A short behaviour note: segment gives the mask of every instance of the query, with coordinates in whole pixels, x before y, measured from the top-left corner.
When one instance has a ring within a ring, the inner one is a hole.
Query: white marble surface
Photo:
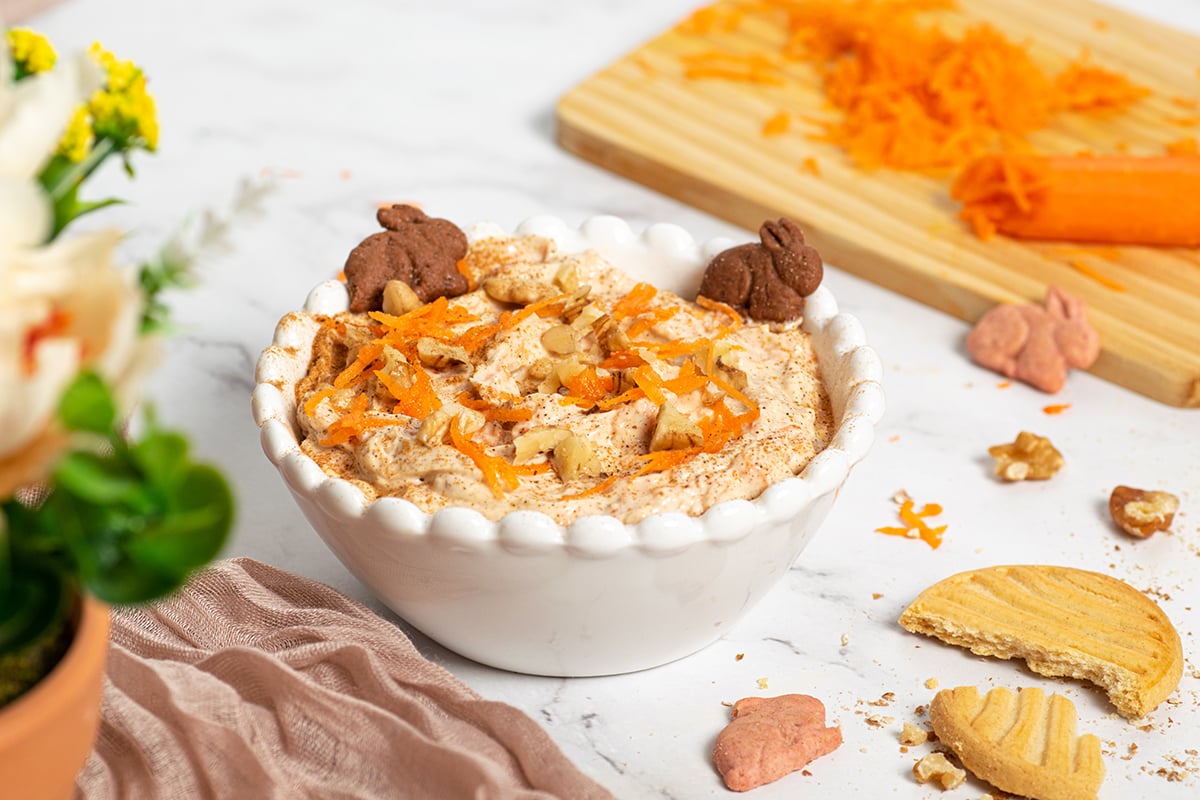
[[[970,365],[963,352],[964,324],[832,268],[826,278],[844,308],[861,318],[885,365],[889,409],[874,450],[855,472],[823,529],[778,587],[722,641],[685,660],[641,674],[563,681],[504,673],[473,664],[413,633],[422,651],[487,697],[512,703],[538,719],[578,766],[622,798],[695,798],[727,795],[708,758],[713,739],[729,717],[725,704],[741,697],[803,692],[821,697],[845,736],[845,746],[808,769],[754,793],[755,797],[935,797],[938,790],[915,784],[908,771],[924,747],[901,753],[896,734],[934,694],[923,684],[1037,685],[1072,697],[1084,723],[1106,743],[1104,798],[1195,797],[1200,785],[1195,769],[1180,782],[1151,774],[1200,747],[1200,657],[1196,656],[1200,574],[1200,410],[1174,410],[1081,373],[1054,400],[1021,386],[999,390],[997,377]],[[200,454],[219,463],[235,484],[241,512],[227,555],[247,555],[328,583],[366,602],[372,602],[311,531],[261,450],[248,407],[254,362],[282,313],[300,304],[309,287],[337,272],[351,246],[374,229],[372,211],[379,200],[414,200],[460,224],[489,219],[508,226],[539,212],[576,222],[597,212],[626,216],[636,228],[657,220],[681,223],[699,237],[749,234],[573,158],[553,143],[552,105],[570,86],[688,12],[693,0],[530,0],[427,3],[344,0],[335,3],[223,0],[189,4],[140,0],[72,0],[32,21],[65,49],[97,40],[146,66],[161,107],[161,153],[137,160],[142,175],[131,185],[114,168],[102,182],[132,202],[107,218],[133,227],[125,247],[131,258],[144,255],[191,210],[228,203],[238,179],[272,169],[282,178],[264,217],[238,230],[232,250],[208,261],[198,290],[173,299],[184,330],[149,390],[162,418],[193,433]],[[1054,562],[1108,572],[1152,593],[1180,629],[1188,660],[1178,692],[1139,728],[1111,714],[1101,693],[1075,682],[1046,680],[1013,663],[984,660],[902,631],[894,620],[925,585],[959,570],[1003,562]],[[1184,505],[1171,534],[1135,542],[1114,531],[1106,518],[1105,498],[1115,483],[1170,489]],[[1050,436],[1069,465],[1051,482],[1002,485],[992,478],[986,449],[1025,428]],[[943,503],[946,540],[941,549],[872,532],[896,521],[892,493],[904,488],[918,501]],[[1122,0],[1124,4],[1200,32],[1200,4],[1193,0]],[[986,786],[972,781],[945,797],[980,798]],[[1048,401],[1072,405],[1058,417],[1042,413]],[[895,694],[890,706],[870,706],[887,691]]]

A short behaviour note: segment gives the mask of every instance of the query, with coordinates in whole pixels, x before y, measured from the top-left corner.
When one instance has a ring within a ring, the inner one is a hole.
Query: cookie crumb
[[[939,685],[939,679],[932,677],[923,682],[926,689],[932,690],[936,689]]]

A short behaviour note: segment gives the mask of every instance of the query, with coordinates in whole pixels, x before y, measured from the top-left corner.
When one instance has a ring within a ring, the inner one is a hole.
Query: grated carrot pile
[[[824,124],[823,138],[842,147],[859,166],[932,172],[956,168],[982,153],[1007,149],[1044,125],[1058,112],[1107,113],[1124,108],[1149,93],[1124,76],[1092,64],[1086,51],[1057,75],[1050,75],[1032,58],[1028,44],[1011,41],[990,24],[976,24],[957,37],[944,31],[929,14],[955,10],[954,0],[762,0],[744,7],[744,13],[763,17],[784,28],[784,41],[778,53],[784,60],[808,62],[816,67],[826,96],[841,118]],[[736,54],[708,51],[682,56],[684,75],[692,79],[714,78],[774,84],[781,73],[771,53]],[[707,31],[697,24],[680,32],[702,35]],[[764,136],[776,132],[764,125]]]

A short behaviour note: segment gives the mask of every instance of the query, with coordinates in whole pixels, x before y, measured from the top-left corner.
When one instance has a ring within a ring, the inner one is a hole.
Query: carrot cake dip
[[[813,349],[798,320],[748,321],[731,305],[701,295],[696,303],[632,279],[594,252],[560,254],[551,239],[490,237],[468,244],[425,246],[450,256],[454,274],[411,269],[416,260],[395,253],[414,249],[368,238],[346,262],[352,304],[369,309],[320,318],[308,375],[297,385],[297,413],[304,451],[329,474],[355,483],[369,498],[400,497],[431,513],[447,506],[467,506],[494,520],[517,509],[537,510],[564,524],[586,514],[608,514],[631,524],[657,512],[674,511],[697,515],[723,500],[754,498],[773,483],[798,474],[827,443],[835,425]],[[385,278],[364,279],[354,260],[366,248],[377,264],[389,259]],[[461,278],[458,291],[443,288]]]

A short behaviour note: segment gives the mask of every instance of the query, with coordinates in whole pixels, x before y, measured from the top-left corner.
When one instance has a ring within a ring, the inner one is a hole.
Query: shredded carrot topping
[[[698,295],[696,299],[697,305],[707,310],[722,313],[730,318],[732,328],[736,330],[743,325],[743,320],[741,315],[738,311],[727,304],[707,297],[703,295]]]
[[[638,460],[645,463],[634,475],[635,477],[651,473],[669,470],[687,461],[700,452],[700,447],[675,450],[661,450],[638,456]]]
[[[662,379],[649,364],[644,364],[635,369],[633,375],[636,385],[644,392],[646,397],[656,405],[660,405],[666,401],[666,397],[662,392],[664,385]]]
[[[594,402],[600,400],[612,391],[614,383],[612,376],[601,376],[594,367],[588,366],[564,382],[571,396]]]
[[[646,304],[650,302],[657,294],[657,290],[653,285],[643,282],[637,284],[620,300],[613,307],[609,315],[615,320],[620,321],[628,317],[642,313]]]
[[[612,370],[628,368],[639,366],[646,363],[643,357],[635,351],[631,350],[613,352],[609,357],[601,361],[598,366],[607,370]]]
[[[681,309],[677,306],[659,308],[644,312],[625,330],[628,337],[638,336],[658,324],[674,317]]]
[[[366,416],[368,401],[366,394],[359,394],[353,399],[349,413],[331,423],[327,431],[327,437],[319,442],[323,446],[333,446],[341,444],[359,436],[365,431],[372,428],[391,426],[395,424],[395,420],[387,417]]]
[[[488,454],[476,443],[464,435],[456,417],[449,426],[451,444],[458,450],[471,459],[480,470],[488,487],[497,498],[502,498],[506,491],[511,491],[519,486],[519,479],[514,467],[502,458]]]
[[[619,476],[610,476],[587,489],[577,493],[562,495],[558,498],[561,500],[572,500],[586,497],[606,491],[610,487],[619,479]]]
[[[322,401],[331,396],[337,391],[337,387],[329,387],[313,393],[308,399],[304,406],[304,411],[305,415],[311,418]]]
[[[333,385],[338,388],[343,388],[354,382],[363,374],[367,367],[373,364],[383,354],[383,344],[367,344],[359,349],[356,359],[347,366],[333,381]]]

